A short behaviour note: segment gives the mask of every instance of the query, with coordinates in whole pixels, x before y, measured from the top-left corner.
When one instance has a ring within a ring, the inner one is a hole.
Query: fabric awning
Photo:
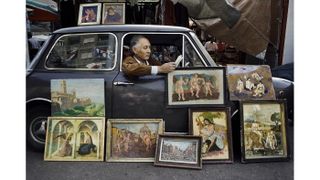
[[[58,10],[57,3],[51,0],[26,0],[26,4],[27,8],[32,9],[31,13],[29,13],[28,17],[30,21],[57,21],[59,16],[58,14]]]

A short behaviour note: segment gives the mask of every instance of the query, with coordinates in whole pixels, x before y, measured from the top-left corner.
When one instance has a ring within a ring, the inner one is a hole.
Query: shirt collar
[[[136,61],[140,64],[145,64],[140,61],[140,59],[139,61],[137,57],[133,56]],[[149,66],[149,62],[147,61],[145,61],[147,66],[148,64]]]

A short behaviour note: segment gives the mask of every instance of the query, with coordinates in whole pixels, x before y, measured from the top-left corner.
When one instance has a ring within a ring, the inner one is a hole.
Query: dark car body
[[[36,148],[40,148],[44,145],[45,135],[44,128],[47,116],[50,116],[51,106],[50,81],[53,79],[88,79],[103,78],[105,82],[105,105],[106,119],[113,118],[162,118],[165,122],[165,131],[170,132],[179,132],[183,133],[188,132],[188,107],[175,108],[167,106],[166,81],[166,75],[150,75],[138,77],[129,77],[124,74],[121,69],[122,61],[124,57],[124,48],[128,43],[125,37],[134,34],[141,34],[147,36],[150,40],[151,44],[159,44],[156,39],[162,39],[162,43],[169,45],[176,44],[179,50],[183,53],[189,49],[193,48],[192,52],[198,57],[198,62],[193,62],[193,66],[188,62],[182,62],[181,67],[210,67],[217,66],[210,56],[206,51],[192,30],[186,28],[170,26],[146,25],[108,25],[104,26],[89,26],[68,28],[55,31],[46,42],[29,67],[27,71],[26,83],[27,119],[27,139],[29,144]],[[65,37],[90,36],[94,37],[97,34],[107,34],[115,40],[113,55],[113,64],[107,68],[101,69],[71,68],[52,68],[47,62],[53,52],[54,47]],[[176,34],[178,38],[174,38]],[[187,42],[188,47],[185,46]]]

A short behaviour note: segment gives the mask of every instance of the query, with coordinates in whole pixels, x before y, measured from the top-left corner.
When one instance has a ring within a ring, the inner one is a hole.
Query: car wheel
[[[44,149],[46,133],[47,118],[50,114],[50,108],[38,107],[40,108],[33,108],[27,111],[27,124],[26,128],[27,138],[27,144],[36,150],[41,151]]]

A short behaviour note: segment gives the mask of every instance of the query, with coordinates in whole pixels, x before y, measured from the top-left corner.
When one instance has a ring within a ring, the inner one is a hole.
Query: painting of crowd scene
[[[244,153],[245,159],[259,159],[268,158],[287,157],[287,151],[286,132],[285,125],[284,104],[278,103],[261,104],[257,103],[243,103],[242,107],[243,111],[243,137]]]
[[[45,149],[45,155],[44,159],[50,161],[103,161],[104,157],[104,139],[105,119],[100,117],[91,117],[85,118],[81,117],[48,117],[48,124],[46,140]]]
[[[163,132],[162,125],[162,120],[149,120],[148,121],[142,120],[134,120],[126,121],[109,120],[108,125],[108,136],[109,142],[107,156],[107,161],[138,161],[153,162],[155,153],[157,136],[158,134]]]
[[[52,79],[51,82],[51,101],[52,99],[51,108],[51,112],[52,116],[85,117],[105,117],[104,92],[104,79]]]
[[[228,122],[229,124],[229,115],[227,109],[222,110],[202,110],[190,109],[191,123],[191,130],[193,135],[201,135],[202,139],[201,155],[203,160],[233,160],[230,156],[232,149],[230,151],[232,144],[231,140],[230,133],[228,133],[229,129]]]
[[[270,67],[267,65],[227,65],[227,76],[230,96],[230,100],[275,100],[275,93],[272,81],[272,77]]]
[[[223,79],[224,73],[223,69],[212,69],[210,70],[177,70],[173,72],[168,74],[168,91],[169,105],[197,104],[224,104],[224,92]]]

